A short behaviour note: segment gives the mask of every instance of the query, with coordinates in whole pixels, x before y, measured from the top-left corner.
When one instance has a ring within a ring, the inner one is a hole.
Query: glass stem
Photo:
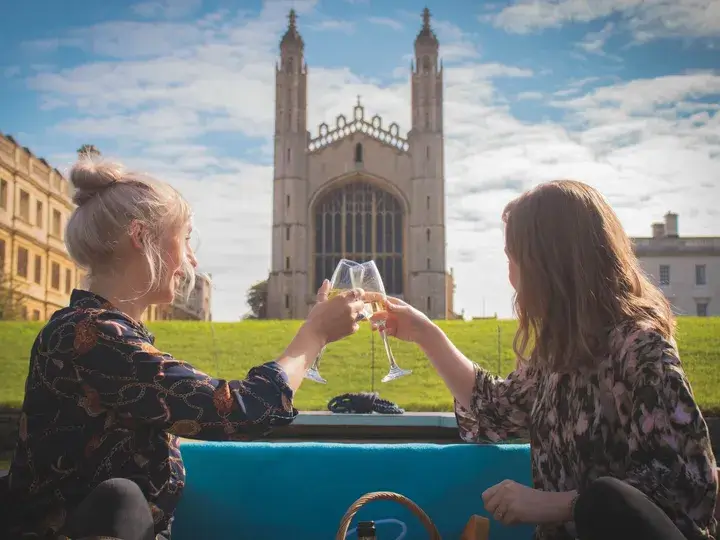
[[[314,360],[312,365],[311,368],[312,370],[317,371],[319,368],[319,363],[325,349],[325,347],[323,347]]]
[[[378,324],[378,329],[390,364],[391,368],[396,368],[398,367],[395,361],[394,356],[392,352],[389,344],[388,337],[385,330],[385,322],[383,321]]]

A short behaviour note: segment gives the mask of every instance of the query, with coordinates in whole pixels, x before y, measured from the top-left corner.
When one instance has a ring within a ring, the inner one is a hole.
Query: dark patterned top
[[[699,410],[680,362],[676,346],[645,326],[627,323],[610,332],[612,354],[599,363],[596,371],[565,374],[547,372],[533,366],[521,367],[502,381],[476,366],[476,383],[469,412],[456,403],[456,414],[462,439],[470,442],[495,441],[517,438],[530,439],[533,483],[536,489],[557,492],[582,490],[598,477],[609,476],[621,479],[643,492],[664,510],[688,539],[713,539],[717,525],[713,512],[717,495],[716,463],[713,455],[707,426]],[[566,540],[572,538],[572,524],[539,525],[535,538],[545,540]]]
[[[174,510],[185,483],[185,472],[178,448],[178,436],[208,440],[244,440],[265,434],[274,426],[289,424],[297,414],[284,371],[274,361],[252,369],[244,381],[217,380],[154,348],[154,338],[145,327],[94,294],[77,290],[72,293],[70,307],[57,311],[40,333],[32,349],[19,430],[19,440],[5,488],[9,492],[6,513],[12,535],[34,533],[43,538],[52,538],[63,525],[66,515],[98,484],[114,476],[134,480],[147,496],[155,522],[156,533],[168,536]]]

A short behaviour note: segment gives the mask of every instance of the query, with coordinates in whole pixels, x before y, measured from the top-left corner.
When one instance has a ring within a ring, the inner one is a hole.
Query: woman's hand
[[[306,322],[304,326],[320,337],[324,344],[339,340],[359,330],[358,320],[360,315],[363,311],[365,302],[365,292],[361,289],[348,290],[329,300],[327,298],[330,287],[329,281],[325,280],[318,291],[317,296],[317,302],[308,315]]]
[[[481,495],[486,509],[496,520],[507,525],[522,524],[562,523],[572,520],[571,511],[572,501],[576,492],[548,492],[534,489],[510,480],[506,480],[489,488]]]
[[[393,297],[382,298],[381,294],[367,292],[365,296],[365,302],[370,302],[374,300],[376,295],[380,296],[379,300],[386,303],[386,311],[375,314],[371,319],[373,329],[379,329],[384,322],[387,335],[403,340],[420,344],[429,334],[429,330],[436,328],[426,315],[403,301]]]

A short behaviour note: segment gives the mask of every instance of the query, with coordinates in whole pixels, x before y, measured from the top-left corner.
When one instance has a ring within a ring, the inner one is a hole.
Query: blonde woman
[[[536,538],[546,540],[671,540],[715,538],[717,524],[713,514],[717,493],[717,479],[708,431],[681,364],[674,339],[675,323],[666,298],[643,275],[628,237],[608,203],[595,189],[576,181],[557,181],[538,186],[510,203],[504,211],[509,278],[516,292],[515,305],[519,326],[513,347],[520,359],[518,368],[505,379],[492,376],[466,358],[431,321],[414,308],[396,299],[390,301],[387,324],[390,335],[420,345],[456,399],[456,414],[463,439],[470,442],[529,437],[531,446],[533,489],[507,480],[481,494],[487,511],[505,524],[526,523],[537,525]]]
[[[254,367],[243,380],[218,380],[156,348],[153,337],[139,319],[148,305],[169,303],[184,290],[191,290],[196,259],[188,244],[192,210],[178,192],[166,183],[124,170],[121,166],[84,160],[74,166],[70,175],[77,207],[67,225],[66,240],[70,256],[88,272],[88,290],[74,290],[68,307],[57,311],[40,333],[32,349],[17,446],[0,506],[0,533],[1,538],[114,537],[129,540],[168,538],[174,511],[186,479],[176,436],[214,440],[246,439],[266,433],[274,427],[291,423],[297,414],[292,401],[307,368],[325,344],[357,331],[356,320],[364,305],[361,289],[316,305],[284,353],[274,361]],[[327,283],[319,290],[319,299],[326,300]]]

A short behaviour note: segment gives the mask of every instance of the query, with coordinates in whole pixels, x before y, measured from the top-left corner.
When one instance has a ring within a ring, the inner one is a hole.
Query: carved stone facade
[[[303,57],[304,43],[297,29],[294,10],[290,14],[290,24],[280,44],[280,61],[276,68],[275,152],[273,202],[272,259],[268,290],[268,317],[281,319],[305,317],[322,280],[329,277],[341,257],[359,261],[376,260],[389,294],[401,297],[433,318],[452,317],[453,278],[446,270],[444,149],[443,126],[443,71],[439,59],[439,43],[431,28],[429,10],[424,10],[422,28],[415,42],[415,59],[412,71],[412,129],[405,135],[394,121],[388,124],[379,116],[367,117],[359,98],[349,115],[339,115],[332,126],[322,123],[314,136],[307,130],[307,85],[308,69]]]
[[[0,287],[7,287],[17,298],[18,313],[12,314],[14,318],[39,321],[48,319],[57,309],[68,305],[70,292],[82,281],[83,273],[68,256],[64,243],[64,227],[74,207],[71,198],[71,186],[65,178],[45,160],[37,157],[27,148],[20,145],[11,137],[0,133],[0,273],[2,280]]]

